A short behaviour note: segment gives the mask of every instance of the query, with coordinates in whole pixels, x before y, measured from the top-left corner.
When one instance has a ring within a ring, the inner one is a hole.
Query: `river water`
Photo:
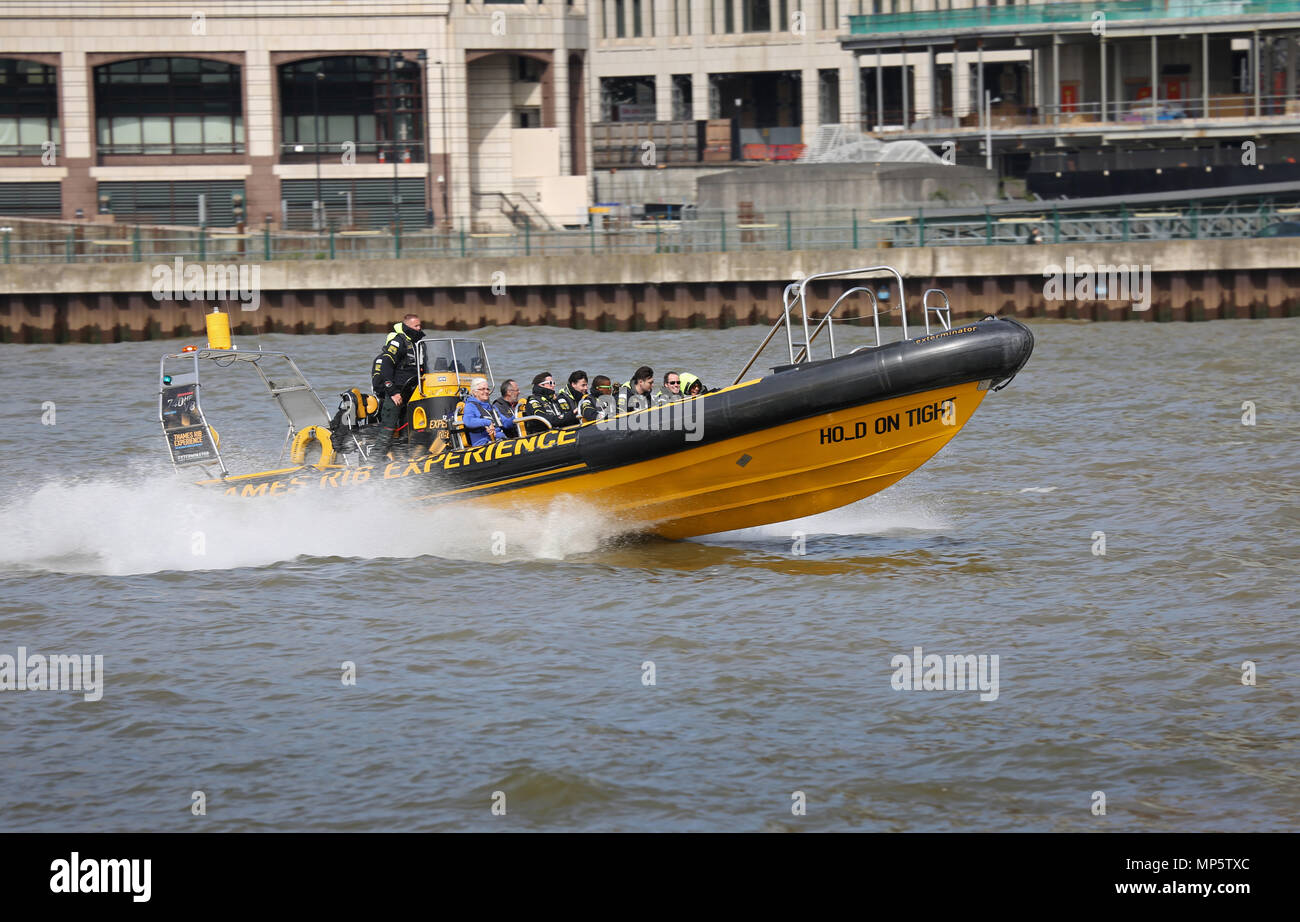
[[[1300,323],[1282,320],[1165,324],[1034,323],[1037,352],[1010,388],[989,396],[967,427],[925,468],[874,498],[812,519],[684,542],[616,540],[609,525],[575,501],[516,515],[407,508],[382,495],[324,506],[316,495],[235,504],[172,475],[156,420],[157,360],[168,343],[0,347],[0,653],[103,655],[102,698],[75,691],[0,690],[0,830],[1284,830],[1300,818],[1300,664],[1296,641]],[[605,334],[545,328],[501,328],[483,332],[497,377],[582,368],[626,378],[640,362],[697,372],[711,385],[728,382],[763,333],[756,328]],[[265,336],[262,347],[291,350],[325,398],[365,379],[379,336]],[[253,387],[204,400],[233,460],[273,459],[283,434],[275,406]],[[929,654],[988,657],[987,690],[902,689],[895,657]],[[1243,401],[1255,404],[1255,425],[1243,425]]]

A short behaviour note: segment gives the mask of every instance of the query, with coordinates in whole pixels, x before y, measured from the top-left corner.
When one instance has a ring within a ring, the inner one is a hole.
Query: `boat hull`
[[[1013,377],[1032,352],[1033,336],[1017,321],[990,318],[979,323],[836,358],[777,369],[772,374],[690,400],[568,430],[356,469],[302,467],[216,481],[232,496],[269,496],[302,491],[323,492],[387,484],[404,488],[413,501],[455,501],[474,506],[535,509],[572,497],[631,531],[683,538],[798,518],[846,505],[886,488],[924,464],[961,430],[992,387]]]

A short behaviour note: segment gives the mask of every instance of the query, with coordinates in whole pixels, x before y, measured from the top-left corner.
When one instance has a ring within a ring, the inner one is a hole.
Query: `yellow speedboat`
[[[563,497],[577,498],[637,532],[680,538],[794,519],[852,503],[886,488],[920,467],[960,431],[990,390],[999,390],[1024,366],[1034,346],[1031,332],[1016,320],[991,317],[953,329],[946,295],[932,288],[921,298],[922,328],[908,327],[902,276],[888,266],[813,275],[787,287],[783,314],[732,385],[695,397],[564,429],[549,429],[542,420],[528,420],[522,436],[471,448],[458,416],[472,377],[492,377],[483,343],[466,339],[425,339],[416,345],[422,377],[406,409],[393,460],[368,458],[376,400],[356,390],[344,395],[333,419],[290,357],[282,353],[238,351],[222,340],[220,321],[211,347],[165,356],[161,367],[160,415],[174,464],[215,467],[204,483],[240,499],[373,488],[400,490],[414,500],[538,508]],[[294,466],[237,476],[227,471],[215,436],[198,403],[198,374],[202,363],[252,365],[290,421],[285,444]],[[805,295],[811,281],[891,272],[897,284],[904,339],[882,344],[875,286],[850,286],[814,326]],[[843,301],[856,293],[870,298],[877,343],[836,356],[832,316]],[[784,328],[790,361],[759,377],[743,377],[769,343]],[[825,330],[830,356],[814,361],[811,352]]]

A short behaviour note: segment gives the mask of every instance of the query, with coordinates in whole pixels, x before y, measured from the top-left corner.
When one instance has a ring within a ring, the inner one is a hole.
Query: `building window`
[[[420,62],[392,56],[338,56],[293,62],[279,67],[279,83],[283,157],[292,160],[294,155],[336,154],[351,142],[356,154],[371,162],[386,162],[395,157],[403,162],[421,162],[424,158],[423,80]]]
[[[244,126],[242,116],[242,89],[240,68],[234,64],[195,58],[137,58],[94,68],[96,125],[99,151],[104,154],[231,154],[244,152]]]
[[[285,229],[309,230],[313,228],[315,217],[313,203],[319,198],[323,205],[324,222],[327,227],[371,229],[389,228],[398,220],[404,229],[425,226],[427,215],[426,183],[424,177],[400,177],[395,191],[392,177],[379,178],[322,179],[318,187],[314,179],[284,180],[280,183],[281,211],[279,218]]]
[[[615,6],[616,34],[616,38],[623,38],[627,37],[626,15],[626,5],[629,0],[613,0]]]
[[[835,69],[821,69],[819,73],[819,114],[820,124],[827,125],[839,124],[840,120],[839,101],[839,72]]]
[[[601,78],[602,121],[635,122],[654,121],[656,116],[655,95],[655,80],[653,76],[634,76]]]
[[[735,22],[733,6],[730,0],[720,0],[724,5],[724,22],[725,32],[730,34],[735,32]]]
[[[634,37],[642,37],[642,0],[632,0],[633,32]]]
[[[56,68],[35,62],[0,58],[0,156],[9,155],[38,156],[45,152],[47,143],[59,144],[60,139],[58,116]]]
[[[742,0],[742,26],[744,32],[770,32],[772,28],[771,17],[771,7],[770,0]]]
[[[693,119],[693,109],[692,76],[688,74],[677,74],[672,76],[672,119],[676,121],[684,121]]]
[[[195,226],[231,227],[237,223],[234,211],[236,195],[246,202],[244,182],[234,181],[174,181],[98,182],[97,198],[105,202],[109,213],[119,222]]]
[[[516,81],[534,83],[541,82],[545,67],[544,63],[534,58],[523,56],[516,56]]]

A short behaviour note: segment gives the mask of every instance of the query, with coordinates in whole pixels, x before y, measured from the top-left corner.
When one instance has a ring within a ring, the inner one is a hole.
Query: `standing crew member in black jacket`
[[[421,319],[416,314],[407,314],[401,323],[396,324],[388,335],[383,349],[374,362],[372,370],[372,384],[374,392],[381,402],[379,414],[379,433],[372,447],[372,453],[377,459],[387,454],[402,416],[401,406],[410,396],[419,378],[419,370],[417,366],[415,344],[423,337]]]

